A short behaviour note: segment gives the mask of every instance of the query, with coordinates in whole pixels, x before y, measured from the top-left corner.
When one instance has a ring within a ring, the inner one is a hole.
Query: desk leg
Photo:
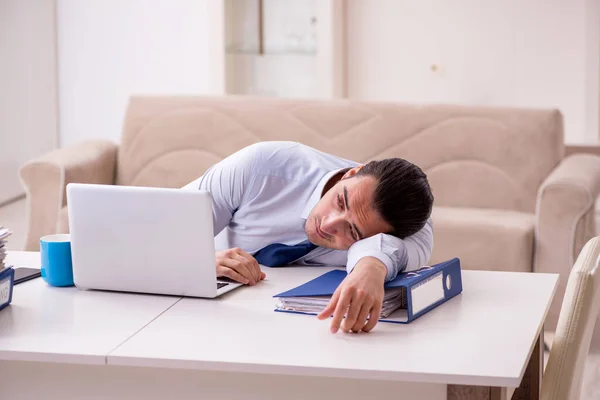
[[[447,385],[447,400],[492,400],[491,393],[492,388],[483,386],[455,385]]]
[[[515,390],[511,388],[490,387],[480,386],[452,385],[448,385],[447,400],[510,400]]]
[[[543,369],[544,364],[543,359],[544,354],[543,347],[543,330],[535,346],[525,372],[520,386],[516,389],[506,388],[477,386],[457,385],[448,385],[447,390],[447,400],[537,400],[540,398]]]
[[[516,388],[511,400],[536,400],[540,398],[541,391],[541,387],[544,364],[543,358],[544,354],[543,330],[539,337],[536,345],[533,351],[520,386]]]

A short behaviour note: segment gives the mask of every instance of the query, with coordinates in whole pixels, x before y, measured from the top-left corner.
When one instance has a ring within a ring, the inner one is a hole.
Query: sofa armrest
[[[66,185],[72,182],[106,184],[114,184],[115,178],[117,151],[118,147],[115,143],[105,140],[90,140],[79,144],[55,150],[25,163],[20,170],[20,175],[26,194],[28,225],[24,250],[33,251],[39,250],[39,238],[45,235],[56,233],[59,212],[66,205]]]
[[[557,291],[547,319],[547,329],[554,330],[557,321],[569,274],[577,256],[587,241],[595,236],[595,202],[600,192],[600,157],[586,154],[577,154],[565,158],[544,181],[538,192],[536,208],[536,243],[534,257],[534,272],[556,273],[560,274]]]

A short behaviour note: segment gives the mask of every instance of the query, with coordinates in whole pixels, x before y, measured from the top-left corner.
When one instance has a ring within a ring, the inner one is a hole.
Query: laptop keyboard
[[[229,285],[229,283],[217,282],[217,289],[219,289],[225,286]]]

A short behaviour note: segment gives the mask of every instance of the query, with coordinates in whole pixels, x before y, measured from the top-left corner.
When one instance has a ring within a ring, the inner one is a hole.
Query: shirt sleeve
[[[386,281],[394,279],[399,272],[414,270],[426,265],[429,261],[433,247],[433,228],[432,219],[429,218],[424,227],[419,231],[413,235],[403,239],[398,238],[388,234],[379,234],[358,241],[353,244],[348,251],[347,268],[347,272],[350,273],[360,259],[369,256],[376,258],[383,262],[387,269]]]
[[[243,204],[244,196],[248,189],[252,183],[255,158],[255,146],[249,146],[231,155],[210,167],[201,177],[184,186],[182,190],[201,190],[208,191],[212,197],[212,203],[214,236],[218,235],[230,222],[236,210]]]

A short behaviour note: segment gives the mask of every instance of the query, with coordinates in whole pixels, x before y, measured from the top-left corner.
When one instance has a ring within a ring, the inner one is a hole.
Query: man
[[[376,324],[381,310],[384,293],[384,283],[392,279],[401,271],[419,268],[428,262],[433,244],[431,213],[433,198],[426,176],[418,167],[402,159],[388,159],[363,165],[328,154],[296,142],[261,142],[242,149],[213,166],[202,176],[183,188],[189,190],[208,190],[213,198],[214,235],[225,229],[230,249],[217,252],[216,259],[217,276],[229,278],[252,286],[266,277],[259,264],[275,267],[290,264],[346,266],[348,274],[318,318],[323,319],[333,316],[330,327],[333,334],[341,328],[345,332],[371,331]]]

